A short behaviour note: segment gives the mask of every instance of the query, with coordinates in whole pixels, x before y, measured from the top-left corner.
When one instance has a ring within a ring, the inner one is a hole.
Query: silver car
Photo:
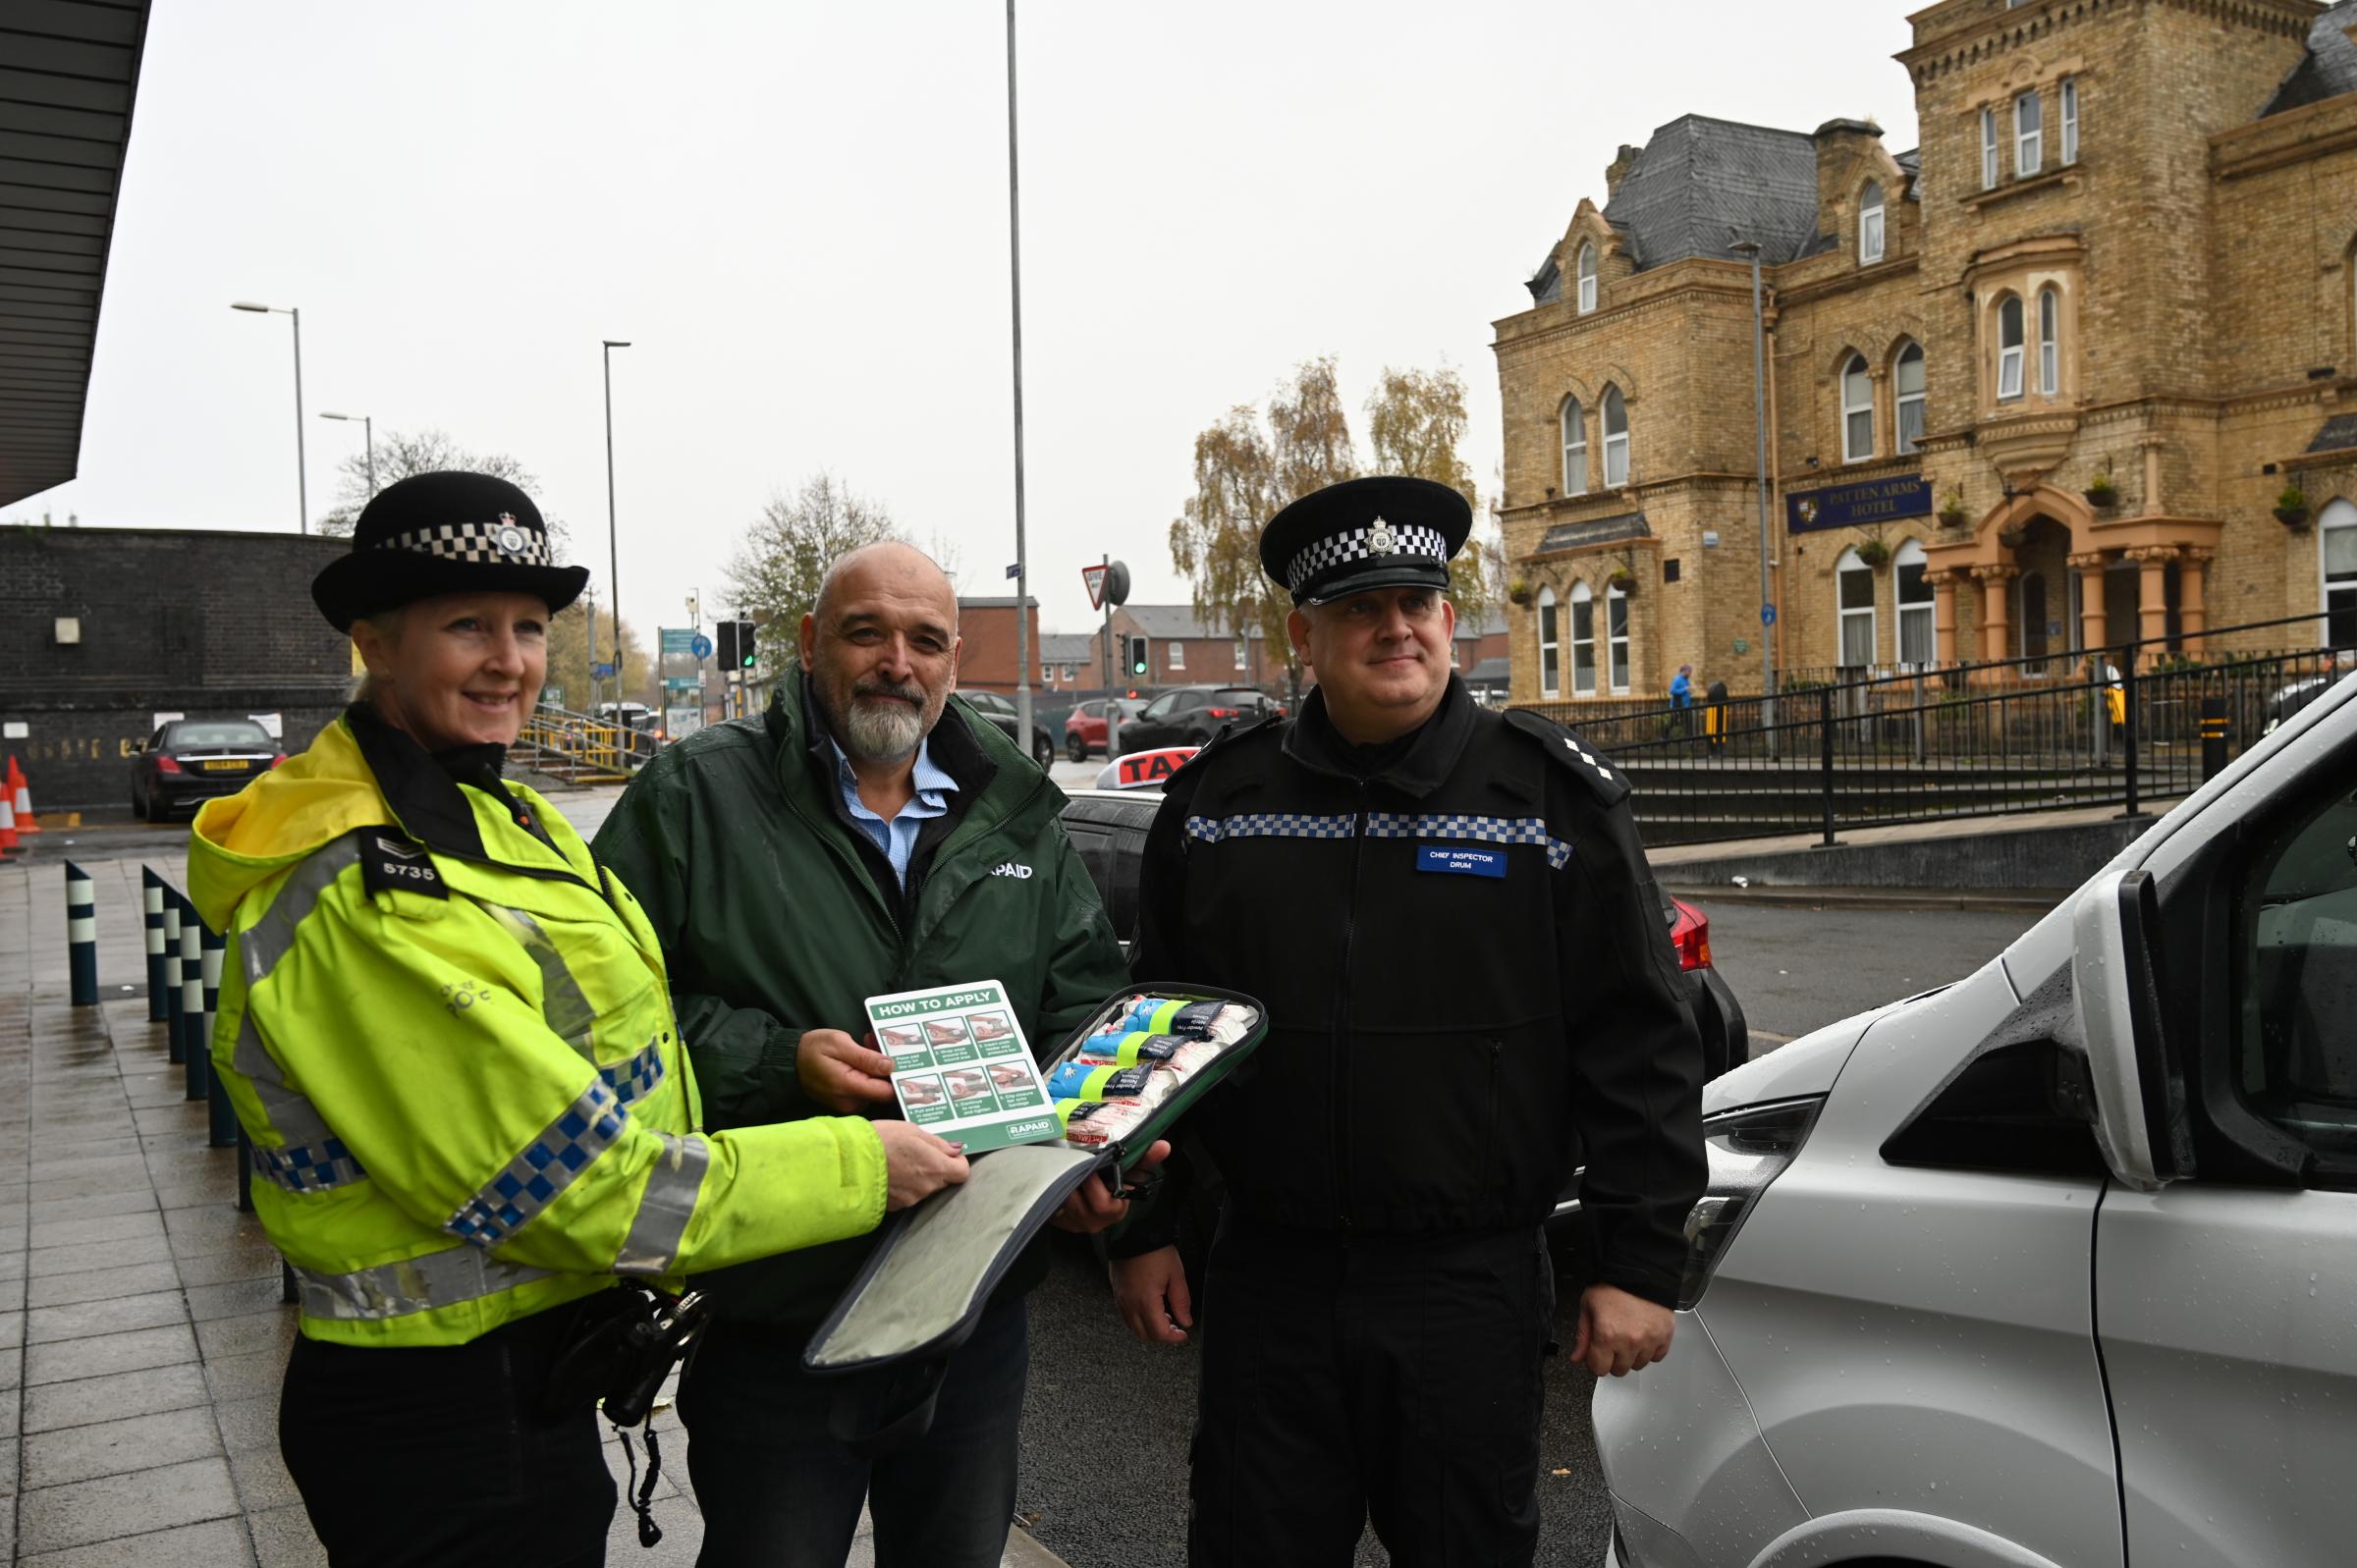
[[[1683,1308],[1668,1361],[1598,1388],[1593,1410],[1615,1521],[1611,1568],[1778,1568],[1865,1563],[1942,1568],[2268,1568],[2357,1562],[2357,681],[2333,685],[2141,837],[2062,905],[1967,981],[1824,1029],[1709,1084],[1705,1104],[1712,1185],[1691,1217]]]

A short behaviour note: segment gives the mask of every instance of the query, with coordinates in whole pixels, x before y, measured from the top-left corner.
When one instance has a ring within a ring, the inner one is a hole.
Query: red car
[[[1093,753],[1105,753],[1107,738],[1106,699],[1091,699],[1077,704],[1067,718],[1065,729],[1065,747],[1068,757],[1074,762],[1083,762]],[[1147,706],[1144,699],[1117,698],[1111,700],[1118,708],[1124,726]]]

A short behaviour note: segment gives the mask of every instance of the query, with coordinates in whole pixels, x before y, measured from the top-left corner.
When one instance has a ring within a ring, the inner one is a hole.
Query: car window
[[[1138,717],[1151,720],[1166,717],[1178,709],[1182,693],[1175,692],[1165,694],[1153,700]]]
[[[2337,792],[2256,854],[2238,919],[2238,950],[2243,971],[2235,1035],[2237,1082],[2250,1108],[2335,1163],[2357,1160],[2357,794]]]
[[[185,723],[172,727],[169,744],[175,746],[203,747],[247,747],[267,751],[275,748],[275,742],[259,725],[242,722]]]
[[[980,691],[966,693],[966,701],[980,712],[999,716],[1011,715],[1014,711],[1013,705],[996,693]]]

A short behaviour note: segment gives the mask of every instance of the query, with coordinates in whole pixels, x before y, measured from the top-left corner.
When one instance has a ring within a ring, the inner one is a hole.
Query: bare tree
[[[1190,579],[1196,619],[1240,638],[1257,625],[1266,650],[1282,653],[1290,682],[1298,689],[1299,671],[1286,629],[1290,598],[1262,572],[1258,553],[1259,529],[1280,506],[1275,452],[1254,409],[1240,406],[1195,439],[1195,490],[1168,530],[1174,565]]]
[[[537,479],[514,457],[501,453],[466,452],[445,431],[431,428],[408,433],[389,429],[374,438],[373,479],[378,490],[415,474],[454,470],[482,473],[508,480],[539,502]],[[370,460],[365,448],[342,458],[337,464],[338,483],[335,506],[318,521],[321,534],[349,537],[370,496]],[[542,509],[553,560],[562,564],[570,560],[570,536],[565,524]]]
[[[1458,491],[1474,514],[1475,525],[1467,545],[1451,564],[1451,594],[1461,618],[1480,625],[1498,606],[1503,590],[1503,545],[1495,541],[1496,521],[1484,513],[1471,469],[1459,453],[1467,420],[1464,382],[1454,370],[1445,368],[1435,371],[1385,369],[1366,406],[1376,471],[1428,478]]]
[[[881,505],[855,494],[835,477],[823,471],[807,479],[794,496],[772,495],[727,567],[733,609],[763,618],[771,629],[763,638],[765,662],[784,663],[791,657],[800,619],[811,610],[828,568],[841,556],[859,546],[905,536]]]

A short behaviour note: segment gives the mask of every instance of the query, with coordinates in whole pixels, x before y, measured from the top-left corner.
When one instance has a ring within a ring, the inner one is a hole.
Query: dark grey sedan
[[[147,821],[161,824],[182,810],[192,811],[205,800],[236,793],[252,779],[285,761],[286,752],[263,726],[250,720],[183,720],[163,724],[133,758],[131,796],[133,811]]]

